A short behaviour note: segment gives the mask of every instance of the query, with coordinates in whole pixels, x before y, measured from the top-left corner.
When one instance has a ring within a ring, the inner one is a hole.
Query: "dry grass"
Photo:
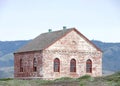
[[[111,75],[103,77],[100,77],[94,78],[87,75],[81,77],[76,79],[71,78],[67,77],[60,78],[52,81],[53,80],[41,80],[37,79],[33,80],[19,80],[9,79],[11,78],[7,79],[0,79],[0,86],[120,86],[120,72],[112,75]]]

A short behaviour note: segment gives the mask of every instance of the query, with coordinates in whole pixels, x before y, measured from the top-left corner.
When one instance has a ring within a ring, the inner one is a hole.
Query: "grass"
[[[11,78],[1,79],[0,80],[0,86],[120,86],[120,72],[119,72],[117,73],[116,73],[112,75],[107,76],[99,77],[94,78],[88,75],[85,75],[76,79],[68,77],[63,77],[58,79],[52,80],[42,80],[38,79],[30,80],[16,80]]]
[[[2,78],[4,79],[0,79],[0,81],[6,81],[13,80],[13,78]]]

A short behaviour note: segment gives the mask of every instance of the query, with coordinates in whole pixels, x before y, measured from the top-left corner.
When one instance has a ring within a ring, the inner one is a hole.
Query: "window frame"
[[[60,72],[60,60],[57,58],[55,58],[54,61],[54,66],[53,64],[54,68],[54,72]]]
[[[20,72],[23,72],[23,59],[20,59]]]
[[[33,72],[37,72],[37,59],[35,57],[33,60]]]
[[[75,59],[71,59],[70,62],[70,72],[76,72],[76,60]]]
[[[88,59],[86,62],[86,73],[92,73],[92,60]]]

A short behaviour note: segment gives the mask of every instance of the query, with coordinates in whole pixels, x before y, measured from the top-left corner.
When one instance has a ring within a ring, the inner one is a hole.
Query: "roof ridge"
[[[49,32],[45,32],[40,34],[40,35],[43,34],[51,33],[56,32],[63,31],[63,29],[58,29],[60,30],[57,30]],[[66,28],[66,30],[71,30],[76,28]]]

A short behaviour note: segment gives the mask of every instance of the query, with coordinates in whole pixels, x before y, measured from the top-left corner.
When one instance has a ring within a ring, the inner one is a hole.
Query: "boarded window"
[[[54,61],[54,72],[60,72],[60,61],[57,57]]]
[[[89,58],[86,62],[86,72],[88,73],[92,73],[92,62]]]
[[[36,72],[37,70],[37,61],[35,57],[33,60],[33,71]]]
[[[70,62],[70,72],[76,72],[76,60],[74,59],[73,58]]]
[[[23,72],[23,61],[24,60],[20,59],[20,72]]]

